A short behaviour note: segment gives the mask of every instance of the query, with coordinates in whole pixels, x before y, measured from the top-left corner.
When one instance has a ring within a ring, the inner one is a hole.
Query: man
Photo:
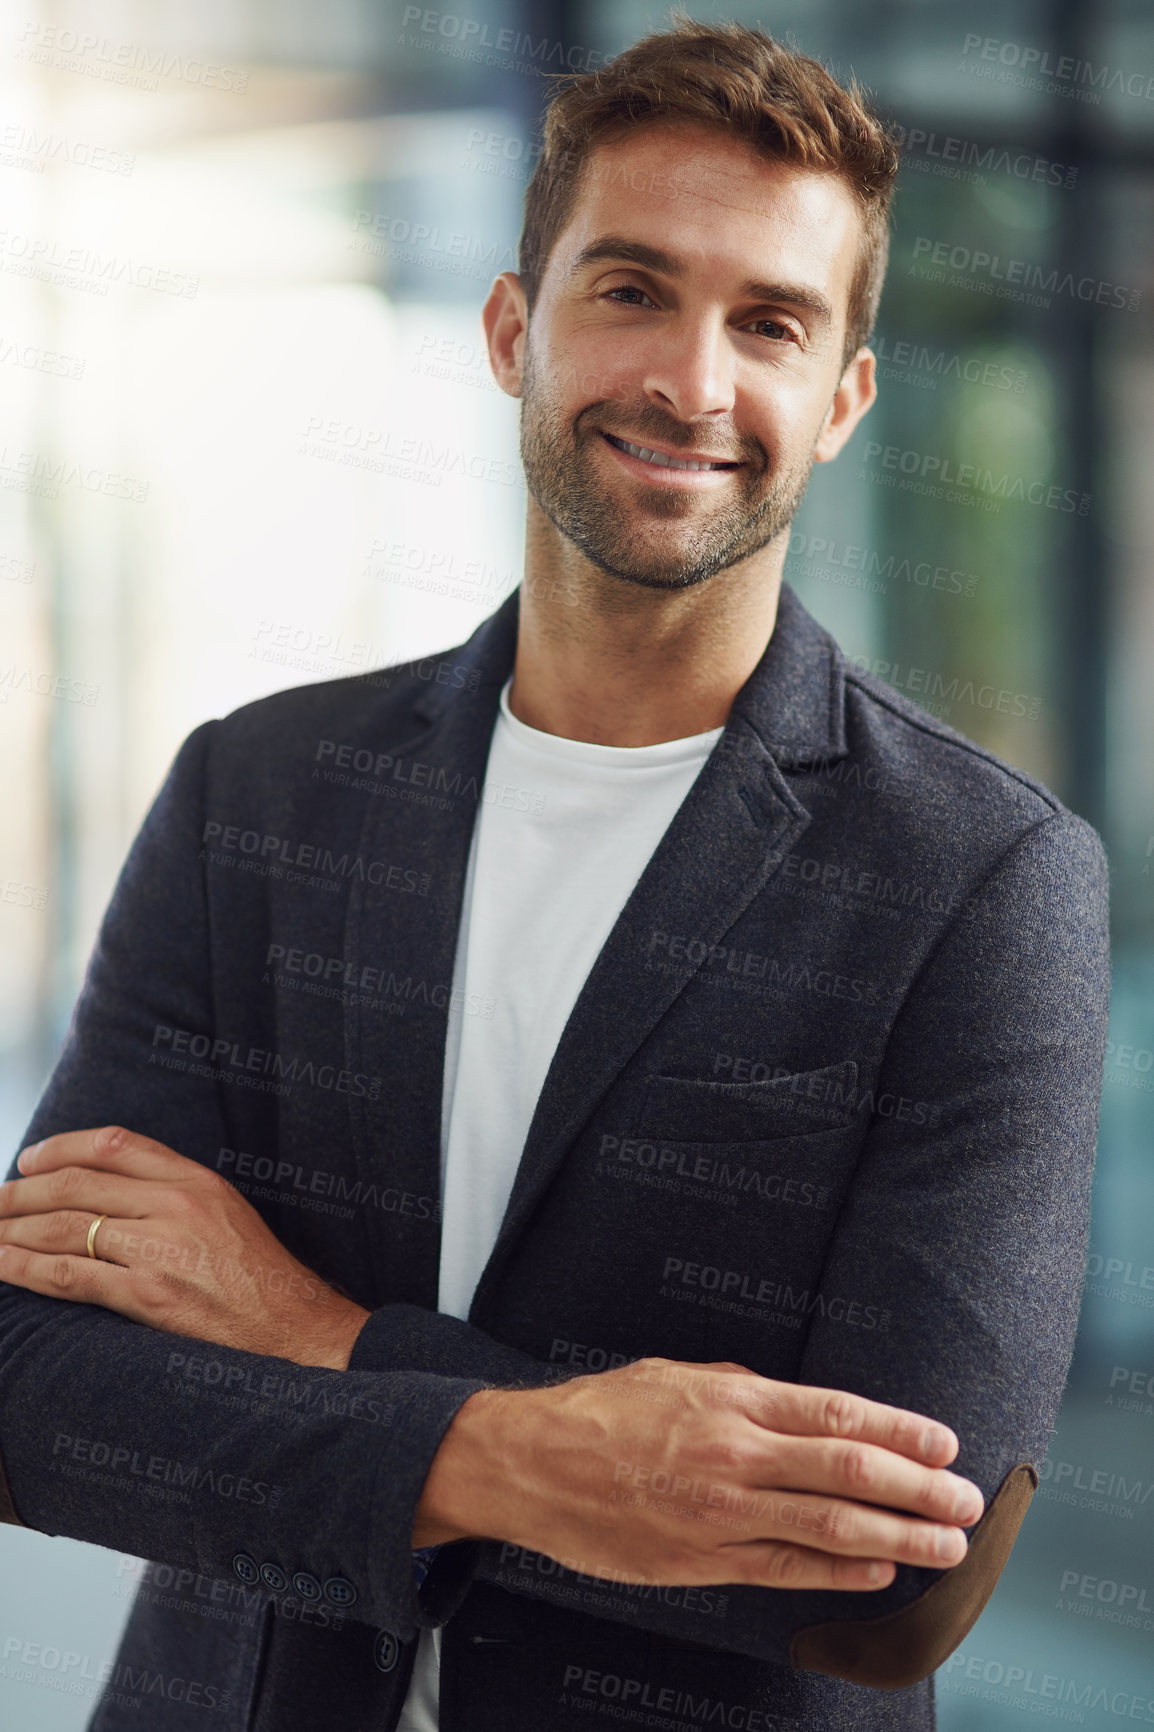
[[[228,1728],[567,1729],[597,1714],[662,1726],[925,1728],[934,1724],[930,1674],[971,1627],[1007,1558],[1053,1427],[1076,1322],[1106,1016],[1105,872],[1098,840],[1048,792],[851,667],[780,580],[788,528],[813,462],[833,459],[875,397],[870,333],[884,268],[893,147],[858,95],[756,32],[682,24],[556,97],[526,215],[521,274],[499,277],[483,314],[497,382],[520,400],[529,503],[525,584],[469,641],[437,664],[283,693],[197,730],[182,749],[117,886],[66,1047],[0,1202],[0,1442],[12,1519],[176,1565],[185,1593],[172,1605],[146,1579],[95,1728],[200,1726],[206,1688]]]

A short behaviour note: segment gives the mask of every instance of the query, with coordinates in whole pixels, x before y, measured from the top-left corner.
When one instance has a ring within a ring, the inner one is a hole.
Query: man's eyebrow
[[[624,237],[609,235],[590,243],[578,253],[570,268],[571,277],[593,264],[605,261],[628,263],[677,279],[685,275],[684,263],[660,249]],[[798,307],[809,313],[820,326],[827,328],[833,325],[833,308],[827,299],[817,291],[802,285],[749,280],[742,285],[741,295],[754,301]]]

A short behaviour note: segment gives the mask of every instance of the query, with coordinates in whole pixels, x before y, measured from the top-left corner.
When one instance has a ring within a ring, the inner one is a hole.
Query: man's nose
[[[724,327],[705,321],[690,324],[677,321],[659,335],[646,355],[643,382],[646,397],[681,420],[690,421],[698,417],[731,412],[736,401],[732,351]]]

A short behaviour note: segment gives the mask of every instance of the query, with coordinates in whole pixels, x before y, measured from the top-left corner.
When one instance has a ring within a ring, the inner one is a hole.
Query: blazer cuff
[[[959,1565],[941,1575],[923,1594],[902,1609],[877,1618],[811,1625],[795,1632],[789,1648],[792,1666],[879,1689],[902,1689],[918,1682],[940,1667],[969,1633],[989,1599],[1007,1561],[1039,1478],[1032,1465],[1023,1463],[1010,1470],[972,1534],[967,1555]]]
[[[382,1460],[377,1485],[372,1559],[378,1605],[395,1605],[399,1611],[391,1630],[402,1641],[412,1640],[420,1628],[437,1626],[454,1613],[470,1587],[474,1565],[469,1557],[446,1558],[447,1553],[476,1551],[476,1546],[447,1545],[439,1549],[422,1581],[418,1579],[411,1540],[414,1517],[432,1462],[457,1411],[484,1384],[467,1379],[441,1379],[435,1393],[427,1394],[420,1413],[410,1415],[410,1438],[405,1449],[392,1448]]]
[[[375,1372],[399,1370],[424,1372],[444,1377],[481,1379],[495,1386],[537,1387],[573,1377],[573,1369],[541,1362],[518,1349],[506,1345],[451,1314],[437,1312],[404,1301],[380,1306],[365,1321],[353,1345],[348,1370]]]

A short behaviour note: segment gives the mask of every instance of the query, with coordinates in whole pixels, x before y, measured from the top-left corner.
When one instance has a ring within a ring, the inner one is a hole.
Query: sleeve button
[[[282,1592],[288,1587],[288,1578],[286,1572],[278,1563],[270,1561],[260,1565],[260,1577],[264,1584],[273,1592]]]
[[[342,1607],[349,1607],[358,1599],[357,1591],[350,1581],[340,1576],[333,1576],[326,1580],[323,1587],[324,1596],[333,1604]]]
[[[299,1571],[294,1574],[292,1581],[293,1590],[302,1601],[310,1603],[318,1601],[322,1596],[322,1588],[318,1578],[307,1572]]]
[[[384,1672],[391,1672],[396,1666],[399,1653],[399,1644],[395,1635],[390,1631],[382,1629],[377,1632],[374,1644],[374,1659],[378,1669]]]
[[[253,1585],[258,1581],[259,1577],[258,1567],[254,1559],[248,1554],[240,1552],[233,1557],[232,1566],[235,1574],[244,1584]]]

